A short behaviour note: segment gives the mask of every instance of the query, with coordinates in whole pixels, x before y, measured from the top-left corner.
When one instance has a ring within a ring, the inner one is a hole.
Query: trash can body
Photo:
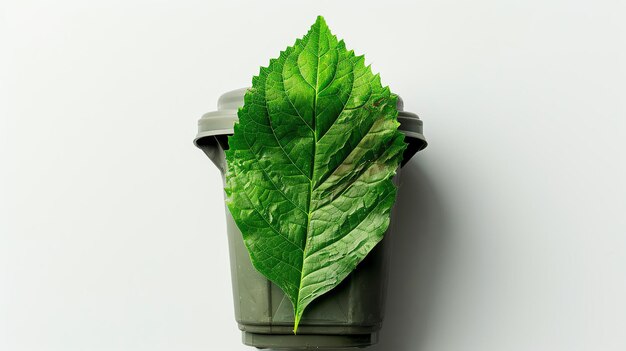
[[[235,317],[241,331],[244,344],[261,348],[280,348],[299,349],[324,348],[365,347],[376,343],[383,319],[388,266],[394,226],[394,209],[392,209],[390,225],[383,239],[342,283],[327,293],[319,297],[308,306],[300,322],[297,335],[293,334],[294,317],[292,304],[280,288],[268,280],[253,267],[241,233],[225,205]],[[246,89],[240,89],[223,94],[218,101],[218,110],[205,114],[199,122],[199,132],[194,142],[202,149],[221,172],[223,180],[226,167],[224,151],[228,148],[227,136],[233,133],[233,126],[237,119],[237,109],[243,105],[243,96]],[[422,133],[422,124],[417,115],[402,111],[402,100],[399,98],[399,119],[402,131],[409,146],[405,152],[402,164],[406,163],[415,153],[427,145]],[[397,186],[401,186],[401,167],[393,180]]]

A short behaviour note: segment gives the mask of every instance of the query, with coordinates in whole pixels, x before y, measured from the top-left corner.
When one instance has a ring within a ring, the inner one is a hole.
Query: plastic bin
[[[242,333],[243,343],[257,348],[302,349],[365,347],[376,343],[379,331],[382,325],[388,272],[387,268],[390,254],[389,247],[393,238],[394,220],[394,208],[391,212],[391,223],[383,239],[341,284],[329,292],[319,297],[308,306],[300,322],[297,335],[293,334],[293,308],[290,301],[280,289],[255,270],[251,262],[240,231],[227,208],[226,215],[235,314],[235,318]],[[242,106],[246,88],[226,92],[218,99],[218,110],[204,114],[198,123],[198,133],[194,141],[195,145],[204,151],[221,172],[223,180],[226,166],[224,150],[228,148],[227,136],[233,134],[233,126],[237,119],[237,109]],[[416,114],[403,111],[402,99],[398,99],[398,118],[408,146],[403,156],[402,166],[416,153],[428,145],[422,133],[422,122]],[[401,168],[393,179],[396,185],[400,186]]]

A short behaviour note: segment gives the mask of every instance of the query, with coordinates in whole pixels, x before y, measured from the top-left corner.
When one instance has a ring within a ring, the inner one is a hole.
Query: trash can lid
[[[205,137],[219,135],[229,135],[234,133],[234,125],[238,120],[237,110],[244,105],[244,95],[248,88],[243,88],[227,92],[220,96],[218,100],[218,110],[206,113],[198,120],[198,132],[193,143],[197,145],[198,140]],[[398,96],[397,108],[398,110],[398,120],[400,124],[399,130],[408,137],[421,140],[423,144],[422,148],[426,147],[427,143],[423,134],[423,123],[420,119],[417,114],[405,111],[402,98]]]

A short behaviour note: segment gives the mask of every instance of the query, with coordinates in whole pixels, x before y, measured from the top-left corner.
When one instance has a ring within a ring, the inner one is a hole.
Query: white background
[[[499,1],[331,2],[145,1],[4,1],[0,8],[0,85],[0,350],[244,350],[233,316],[220,175],[203,153],[192,146],[197,118],[213,108],[220,93],[248,85],[258,68],[307,31],[318,13],[324,15],[331,29],[358,53],[362,53],[393,91],[404,97],[407,109],[421,115],[430,145],[406,167],[404,190],[399,199],[401,228],[395,242],[386,322],[377,351],[626,350],[626,103],[625,7],[623,1]]]

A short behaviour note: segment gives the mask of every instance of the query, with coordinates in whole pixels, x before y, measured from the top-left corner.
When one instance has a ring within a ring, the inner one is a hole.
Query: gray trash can
[[[391,223],[383,239],[344,281],[334,289],[318,298],[309,305],[300,322],[297,335],[293,334],[293,308],[290,301],[280,289],[255,270],[251,262],[240,231],[227,208],[226,214],[235,315],[244,344],[261,348],[303,349],[359,347],[365,347],[376,343],[383,319],[390,241],[393,235],[394,209],[391,213]],[[233,126],[237,119],[237,109],[242,106],[246,88],[226,92],[218,99],[218,110],[207,113],[198,121],[198,133],[194,141],[195,145],[202,149],[224,176],[226,165],[224,150],[228,149],[227,137],[233,133]],[[403,156],[402,166],[416,153],[428,145],[422,133],[422,122],[416,114],[403,111],[402,99],[398,99],[398,118],[408,146]],[[394,179],[396,186],[400,184],[401,168]]]

